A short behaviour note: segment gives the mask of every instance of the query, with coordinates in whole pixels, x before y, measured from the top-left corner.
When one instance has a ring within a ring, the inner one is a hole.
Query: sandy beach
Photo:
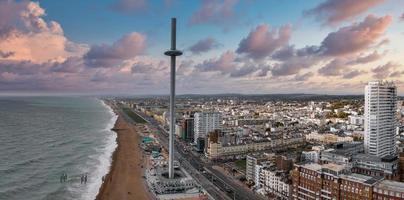
[[[110,171],[105,178],[105,180],[100,189],[96,199],[99,200],[129,200],[133,199],[140,200],[153,199],[147,188],[143,176],[144,172],[144,168],[141,167],[144,163],[141,150],[139,148],[139,144],[141,140],[141,137],[138,133],[135,126],[126,122],[124,118],[119,115],[114,127],[114,130],[117,134],[117,142],[118,146],[114,153]]]

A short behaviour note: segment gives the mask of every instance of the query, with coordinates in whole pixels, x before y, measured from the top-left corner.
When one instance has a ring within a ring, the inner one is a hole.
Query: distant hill
[[[215,100],[219,99],[228,100],[252,101],[313,101],[319,101],[340,100],[363,100],[365,96],[361,95],[337,95],[315,94],[306,94],[302,93],[288,94],[249,94],[227,93],[222,94],[184,94],[176,95],[176,99],[211,100]],[[169,95],[138,95],[134,96],[126,96],[127,98],[142,99],[158,98],[159,99],[169,99]],[[404,100],[404,97],[399,97],[399,99]]]

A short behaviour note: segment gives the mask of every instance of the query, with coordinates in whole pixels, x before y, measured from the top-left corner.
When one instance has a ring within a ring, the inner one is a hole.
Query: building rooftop
[[[340,171],[345,169],[347,168],[343,165],[340,165],[332,163],[324,164],[323,165],[315,163],[309,163],[301,165],[302,167],[315,171],[319,171],[326,168],[334,171]]]
[[[347,155],[354,154],[359,151],[363,150],[363,143],[361,142],[354,142],[350,143],[343,143],[335,144],[333,150],[334,150],[333,153],[335,153],[339,155]]]
[[[320,171],[322,169],[322,165],[315,163],[307,163],[309,164],[300,165],[303,167],[310,170],[316,171]]]
[[[380,160],[382,159],[376,156],[369,155],[362,153],[360,154],[353,155],[354,159],[357,159],[363,161],[378,162],[382,161]]]
[[[330,163],[322,165],[322,168],[327,169],[329,169],[337,172],[342,171],[346,169],[346,166],[342,165],[340,165],[332,163]]]
[[[375,85],[390,86],[395,86],[394,82],[392,81],[376,80],[372,80],[374,81],[371,81],[367,84],[370,85]]]
[[[345,175],[341,175],[340,177],[350,181],[358,182],[367,184],[372,185],[373,185],[383,179],[382,177],[373,177],[360,174],[353,173],[351,174]]]
[[[375,156],[365,154],[362,153],[353,155],[354,160],[359,160],[363,162],[380,162],[389,163],[393,162],[397,160],[397,156],[386,156],[382,158]]]
[[[381,189],[392,191],[399,192],[403,192],[404,184],[404,182],[400,182],[387,180],[383,180],[378,184],[374,187],[378,187],[376,188]]]

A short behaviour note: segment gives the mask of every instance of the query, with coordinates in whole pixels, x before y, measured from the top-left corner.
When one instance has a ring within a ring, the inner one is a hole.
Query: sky
[[[383,79],[396,82],[399,94],[404,94],[404,1],[400,0],[177,0],[74,0],[64,1],[46,0],[32,1],[0,0],[0,94],[127,94],[131,95],[154,94],[169,94],[169,58],[163,55],[170,46],[170,17],[177,17],[177,48],[185,53],[177,59],[177,94],[243,93],[248,94],[310,93],[321,94],[363,94],[364,86],[368,81]]]

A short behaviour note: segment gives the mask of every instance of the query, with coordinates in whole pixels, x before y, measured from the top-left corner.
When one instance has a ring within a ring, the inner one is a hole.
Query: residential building
[[[186,141],[193,142],[194,140],[194,118],[185,118],[182,122],[183,125],[182,125],[184,129],[184,133],[182,137],[180,137],[184,140],[188,140]]]
[[[293,134],[293,137],[287,133],[281,134],[276,135],[276,136],[261,138],[254,140],[245,140],[239,143],[229,143],[223,142],[227,139],[223,132],[219,131],[215,131],[210,133],[207,140],[205,155],[210,159],[225,159],[231,157],[262,151],[273,149],[282,150],[280,149],[295,148],[304,144],[305,144],[304,136],[301,134]]]
[[[355,155],[361,153],[363,153],[363,143],[361,142],[347,142],[343,143],[334,144],[332,149],[331,148],[321,151],[320,156],[320,162],[324,164],[327,163],[344,164],[351,165],[352,159],[354,154]]]
[[[282,199],[289,199],[290,195],[290,189],[291,181],[288,176],[288,174],[283,171],[277,170],[272,167],[263,167],[265,168],[260,168],[259,179],[261,188],[265,191],[266,194],[270,194],[275,195]]]
[[[365,153],[373,156],[382,157],[392,155],[396,155],[395,144],[395,135],[396,115],[395,117],[397,96],[396,86],[392,82],[380,81],[371,81],[365,88],[365,128],[364,141]]]
[[[343,200],[355,199],[366,200],[371,200],[373,196],[373,186],[383,179],[382,177],[375,177],[352,173],[351,174],[350,168],[345,165],[327,164],[320,165],[320,164],[311,163],[312,164],[295,165],[295,168],[292,172],[292,180],[291,199],[297,200],[304,199],[310,199],[314,200],[318,199]]]
[[[312,141],[327,144],[331,144],[341,142],[353,142],[353,138],[348,136],[343,136],[345,137],[340,136],[330,133],[324,134],[320,134],[316,132],[311,132],[313,133],[308,134],[305,136],[307,141]]]
[[[404,199],[404,182],[400,182],[387,180],[383,180],[377,184],[373,187],[373,199],[376,200],[386,200],[384,199],[393,200],[400,200]]]
[[[367,175],[372,176],[382,176],[388,179],[397,180],[399,179],[398,162],[398,160],[396,156],[386,156],[382,158],[379,157],[360,153],[362,154],[356,154],[352,156],[352,170],[353,172]]]
[[[246,158],[246,179],[249,181],[255,181],[256,166],[260,164],[261,164],[261,162],[270,160],[271,157],[275,157],[274,156],[273,154],[268,155],[266,154],[259,154],[257,155],[247,155]]]
[[[221,113],[217,112],[196,112],[194,115],[194,142],[198,141],[198,138],[202,138],[205,139],[207,134],[208,133],[217,129],[221,129],[222,127],[222,118]]]
[[[319,159],[319,152],[317,151],[311,150],[313,151],[302,151],[302,157],[304,161],[312,162],[317,163]]]
[[[361,174],[351,173],[349,174],[345,174],[338,176],[341,178],[337,181],[339,181],[340,185],[339,184],[340,198],[342,200],[356,199],[361,200],[372,200],[373,198],[373,193],[372,189],[378,182],[382,180],[382,178],[380,177],[375,177],[363,175]]]
[[[339,191],[339,184],[337,180],[339,175],[344,173],[348,170],[345,166],[341,165],[331,164],[326,164],[322,165],[314,163],[309,164],[299,165],[295,165],[295,168],[292,172],[292,199],[334,199],[332,198],[339,199],[340,196]]]
[[[350,124],[359,126],[363,126],[364,124],[364,116],[353,115],[349,115],[348,118],[349,125]]]

